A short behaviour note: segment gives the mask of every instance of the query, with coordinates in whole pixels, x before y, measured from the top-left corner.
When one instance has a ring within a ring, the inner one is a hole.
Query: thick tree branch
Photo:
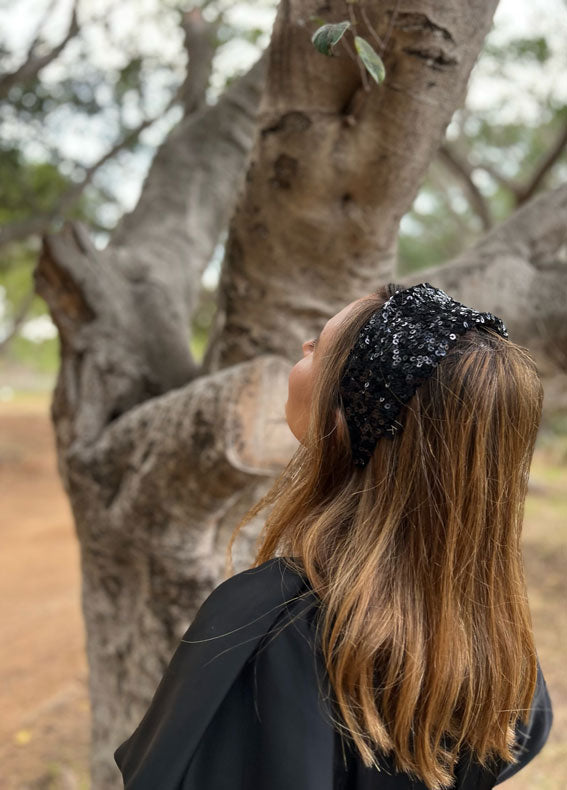
[[[491,311],[502,317],[510,332],[510,339],[527,347],[537,355],[544,373],[558,370],[567,373],[567,323],[565,319],[565,306],[567,302],[567,185],[537,196],[517,210],[510,218],[481,238],[477,244],[450,262],[423,270],[400,279],[401,284],[412,285],[418,282],[428,281],[442,288],[459,300],[472,304],[479,309]]]
[[[135,265],[125,274],[122,260],[113,252],[96,250],[81,224],[75,222],[58,235],[44,239],[42,253],[34,273],[37,292],[47,301],[61,340],[61,364],[54,406],[67,419],[66,439],[69,443],[77,435],[87,444],[96,440],[109,423],[138,403],[187,383],[197,372],[187,344],[187,329],[172,306],[164,283],[146,281],[143,274],[136,280]]]
[[[56,397],[69,421],[69,436],[82,436],[87,443],[95,441],[111,421],[143,401],[187,383],[198,374],[187,340],[193,299],[197,300],[199,279],[231,209],[252,142],[255,115],[264,65],[260,61],[249,73],[230,87],[216,105],[182,121],[164,142],[151,169],[137,208],[122,224],[111,244],[103,253],[96,250],[79,224],[71,225],[64,233],[46,239],[36,272],[36,287],[49,305],[62,340],[62,368]],[[78,356],[82,359],[79,368],[73,360]]]
[[[438,154],[439,159],[462,184],[469,198],[470,204],[473,210],[479,217],[485,230],[492,228],[492,220],[489,207],[484,197],[474,182],[472,175],[473,168],[469,164],[464,158],[459,156],[457,152],[448,144],[445,144],[440,147]]]
[[[122,219],[111,241],[111,248],[120,252],[122,259],[134,262],[138,275],[161,280],[167,278],[170,284],[172,305],[183,316],[184,326],[188,326],[197,298],[196,284],[208,263],[234,204],[253,142],[258,104],[264,79],[265,61],[264,55],[245,75],[231,84],[216,104],[184,118],[170,133],[158,151],[145,182],[139,202],[133,211]]]
[[[56,59],[67,45],[79,32],[80,28],[77,17],[78,0],[74,0],[70,22],[67,33],[61,42],[55,47],[40,57],[35,54],[37,46],[37,36],[30,49],[26,61],[17,69],[13,72],[0,76],[0,99],[6,98],[9,92],[14,85],[21,83],[27,83],[36,78],[40,71]]]
[[[200,113],[187,116],[170,132],[157,154],[145,182],[139,202],[132,212],[125,216],[115,232],[112,243],[116,246],[139,246],[140,233],[147,239],[154,238],[158,244],[166,242],[172,226],[176,226],[183,248],[178,254],[185,259],[186,245],[190,241],[191,231],[187,224],[192,221],[188,208],[198,210],[195,224],[200,223],[211,208],[217,215],[220,193],[231,193],[240,177],[243,158],[247,158],[252,143],[254,124],[265,71],[264,55],[249,72],[230,86],[215,105],[203,109]],[[229,206],[223,206],[221,212],[224,217]],[[231,182],[224,188],[223,178]]]

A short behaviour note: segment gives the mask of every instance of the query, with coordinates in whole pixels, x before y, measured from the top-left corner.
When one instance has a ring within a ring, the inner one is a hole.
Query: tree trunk
[[[357,64],[347,57],[325,59],[310,44],[311,16],[322,13],[316,2],[282,1],[269,50],[268,75],[257,124],[256,111],[264,74],[264,58],[213,106],[187,115],[158,152],[137,207],[121,224],[107,251],[96,251],[79,225],[46,240],[36,272],[37,288],[49,304],[61,338],[61,366],[52,404],[60,473],[71,502],[81,550],[93,727],[92,764],[93,790],[122,786],[111,754],[138,724],[178,640],[208,593],[223,577],[225,547],[237,521],[270,485],[297,445],[283,417],[289,370],[299,356],[301,342],[344,304],[393,277],[399,219],[409,208],[452,115],[463,98],[468,77],[491,22],[496,0],[474,0],[470,3],[397,2],[367,5],[366,12],[380,38],[389,37],[385,54],[386,82],[365,92]],[[565,226],[556,217],[565,213],[566,193],[559,190],[526,206],[524,216],[494,231],[462,259],[426,276],[501,316],[521,331],[540,332],[541,300],[565,285]],[[252,159],[231,225],[220,285],[214,329],[202,367],[191,359],[187,335],[201,274],[226,223],[253,145]],[[253,521],[235,548],[235,570],[247,568],[261,520]],[[333,0],[325,5],[326,22],[347,17],[347,4]],[[504,302],[500,291],[480,290],[480,279],[510,289],[510,299]],[[528,300],[529,290],[544,280],[536,301]],[[372,38],[362,24],[358,33]]]

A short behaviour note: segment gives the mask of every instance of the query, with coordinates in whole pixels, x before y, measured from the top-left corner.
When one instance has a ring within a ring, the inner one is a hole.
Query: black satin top
[[[366,767],[357,753],[331,724],[325,671],[315,637],[315,618],[319,601],[305,577],[292,570],[283,558],[275,558],[223,581],[206,599],[181,640],[145,714],[134,733],[115,750],[114,758],[121,772],[126,790],[427,790],[425,785],[395,771],[386,758],[379,758],[384,770]],[[538,753],[549,736],[553,712],[545,681],[538,664],[538,682],[529,725],[517,727],[518,764],[499,764],[490,772],[464,754],[456,767],[455,790],[487,790],[517,772]]]

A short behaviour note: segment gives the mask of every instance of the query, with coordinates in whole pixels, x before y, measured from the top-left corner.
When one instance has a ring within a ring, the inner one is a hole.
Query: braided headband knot
[[[426,282],[395,292],[367,321],[360,331],[343,370],[339,389],[348,426],[354,464],[364,467],[372,455],[378,439],[383,436],[393,438],[404,427],[396,418],[420,385],[426,380],[460,335],[475,327],[491,327],[503,337],[508,338],[507,328],[501,319],[489,312],[477,311],[453,299],[442,290]]]

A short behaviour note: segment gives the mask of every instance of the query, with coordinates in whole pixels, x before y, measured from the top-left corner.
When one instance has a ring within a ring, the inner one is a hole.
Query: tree
[[[237,521],[267,489],[296,446],[283,417],[288,375],[302,340],[319,330],[326,319],[347,302],[392,279],[410,284],[427,279],[465,301],[503,316],[512,336],[565,372],[567,276],[564,263],[567,187],[537,195],[453,262],[401,278],[395,269],[399,220],[407,212],[453,114],[463,101],[469,75],[491,23],[497,0],[474,0],[470,3],[354,3],[357,32],[382,42],[386,80],[370,86],[354,57],[325,58],[311,45],[317,3],[281,0],[268,53],[247,74],[230,84],[216,104],[186,111],[157,152],[136,208],[122,219],[105,251],[98,251],[79,222],[45,238],[35,277],[37,289],[47,302],[60,335],[61,364],[52,406],[60,471],[71,502],[81,548],[84,609],[93,711],[93,787],[119,787],[111,753],[138,723],[179,638],[205,596],[222,578],[224,548]],[[231,214],[214,326],[203,362],[198,365],[189,352],[187,330],[196,305],[196,285]],[[237,570],[248,566],[259,521],[247,526],[234,563]],[[333,0],[325,6],[325,22],[344,20],[348,4]],[[190,19],[194,35],[206,37],[209,27],[197,12]],[[201,76],[189,70],[187,87]]]
[[[193,100],[211,102],[226,83],[231,47],[237,47],[247,57],[266,42],[274,0],[255,0],[256,27],[245,26],[230,0],[203,0],[208,20],[216,20],[209,37],[192,36],[191,13],[177,10],[177,0],[149,0],[143,10],[132,0],[105,8],[78,2],[68,9],[62,0],[43,0],[46,9],[38,21],[30,19],[27,35],[0,34],[0,205],[0,297],[4,304],[4,316],[0,317],[0,355],[18,361],[29,356],[30,344],[26,337],[32,316],[40,319],[46,330],[51,328],[44,301],[32,298],[31,263],[43,232],[59,230],[64,219],[85,219],[99,246],[104,245],[117,220],[131,203],[142,174],[160,142],[187,105],[186,50],[190,50],[190,70],[198,68],[205,81],[213,59],[211,77],[200,91],[194,74],[190,83]],[[454,113],[444,144],[432,160],[416,199],[400,225],[397,271],[403,274],[452,258],[475,241],[480,233],[506,218],[521,198],[563,182],[567,173],[565,109],[558,89],[545,87],[560,70],[560,48],[555,41],[554,8],[538,28],[526,29],[521,38],[509,38],[498,23],[489,35],[471,79],[472,97]],[[210,285],[202,289],[203,305],[190,329],[192,352],[200,359],[215,298]],[[40,351],[46,371],[57,369],[55,342],[33,344],[33,360]],[[501,85],[499,106],[478,103],[479,87]],[[529,74],[530,91],[524,89]],[[18,16],[17,4],[10,12]]]

